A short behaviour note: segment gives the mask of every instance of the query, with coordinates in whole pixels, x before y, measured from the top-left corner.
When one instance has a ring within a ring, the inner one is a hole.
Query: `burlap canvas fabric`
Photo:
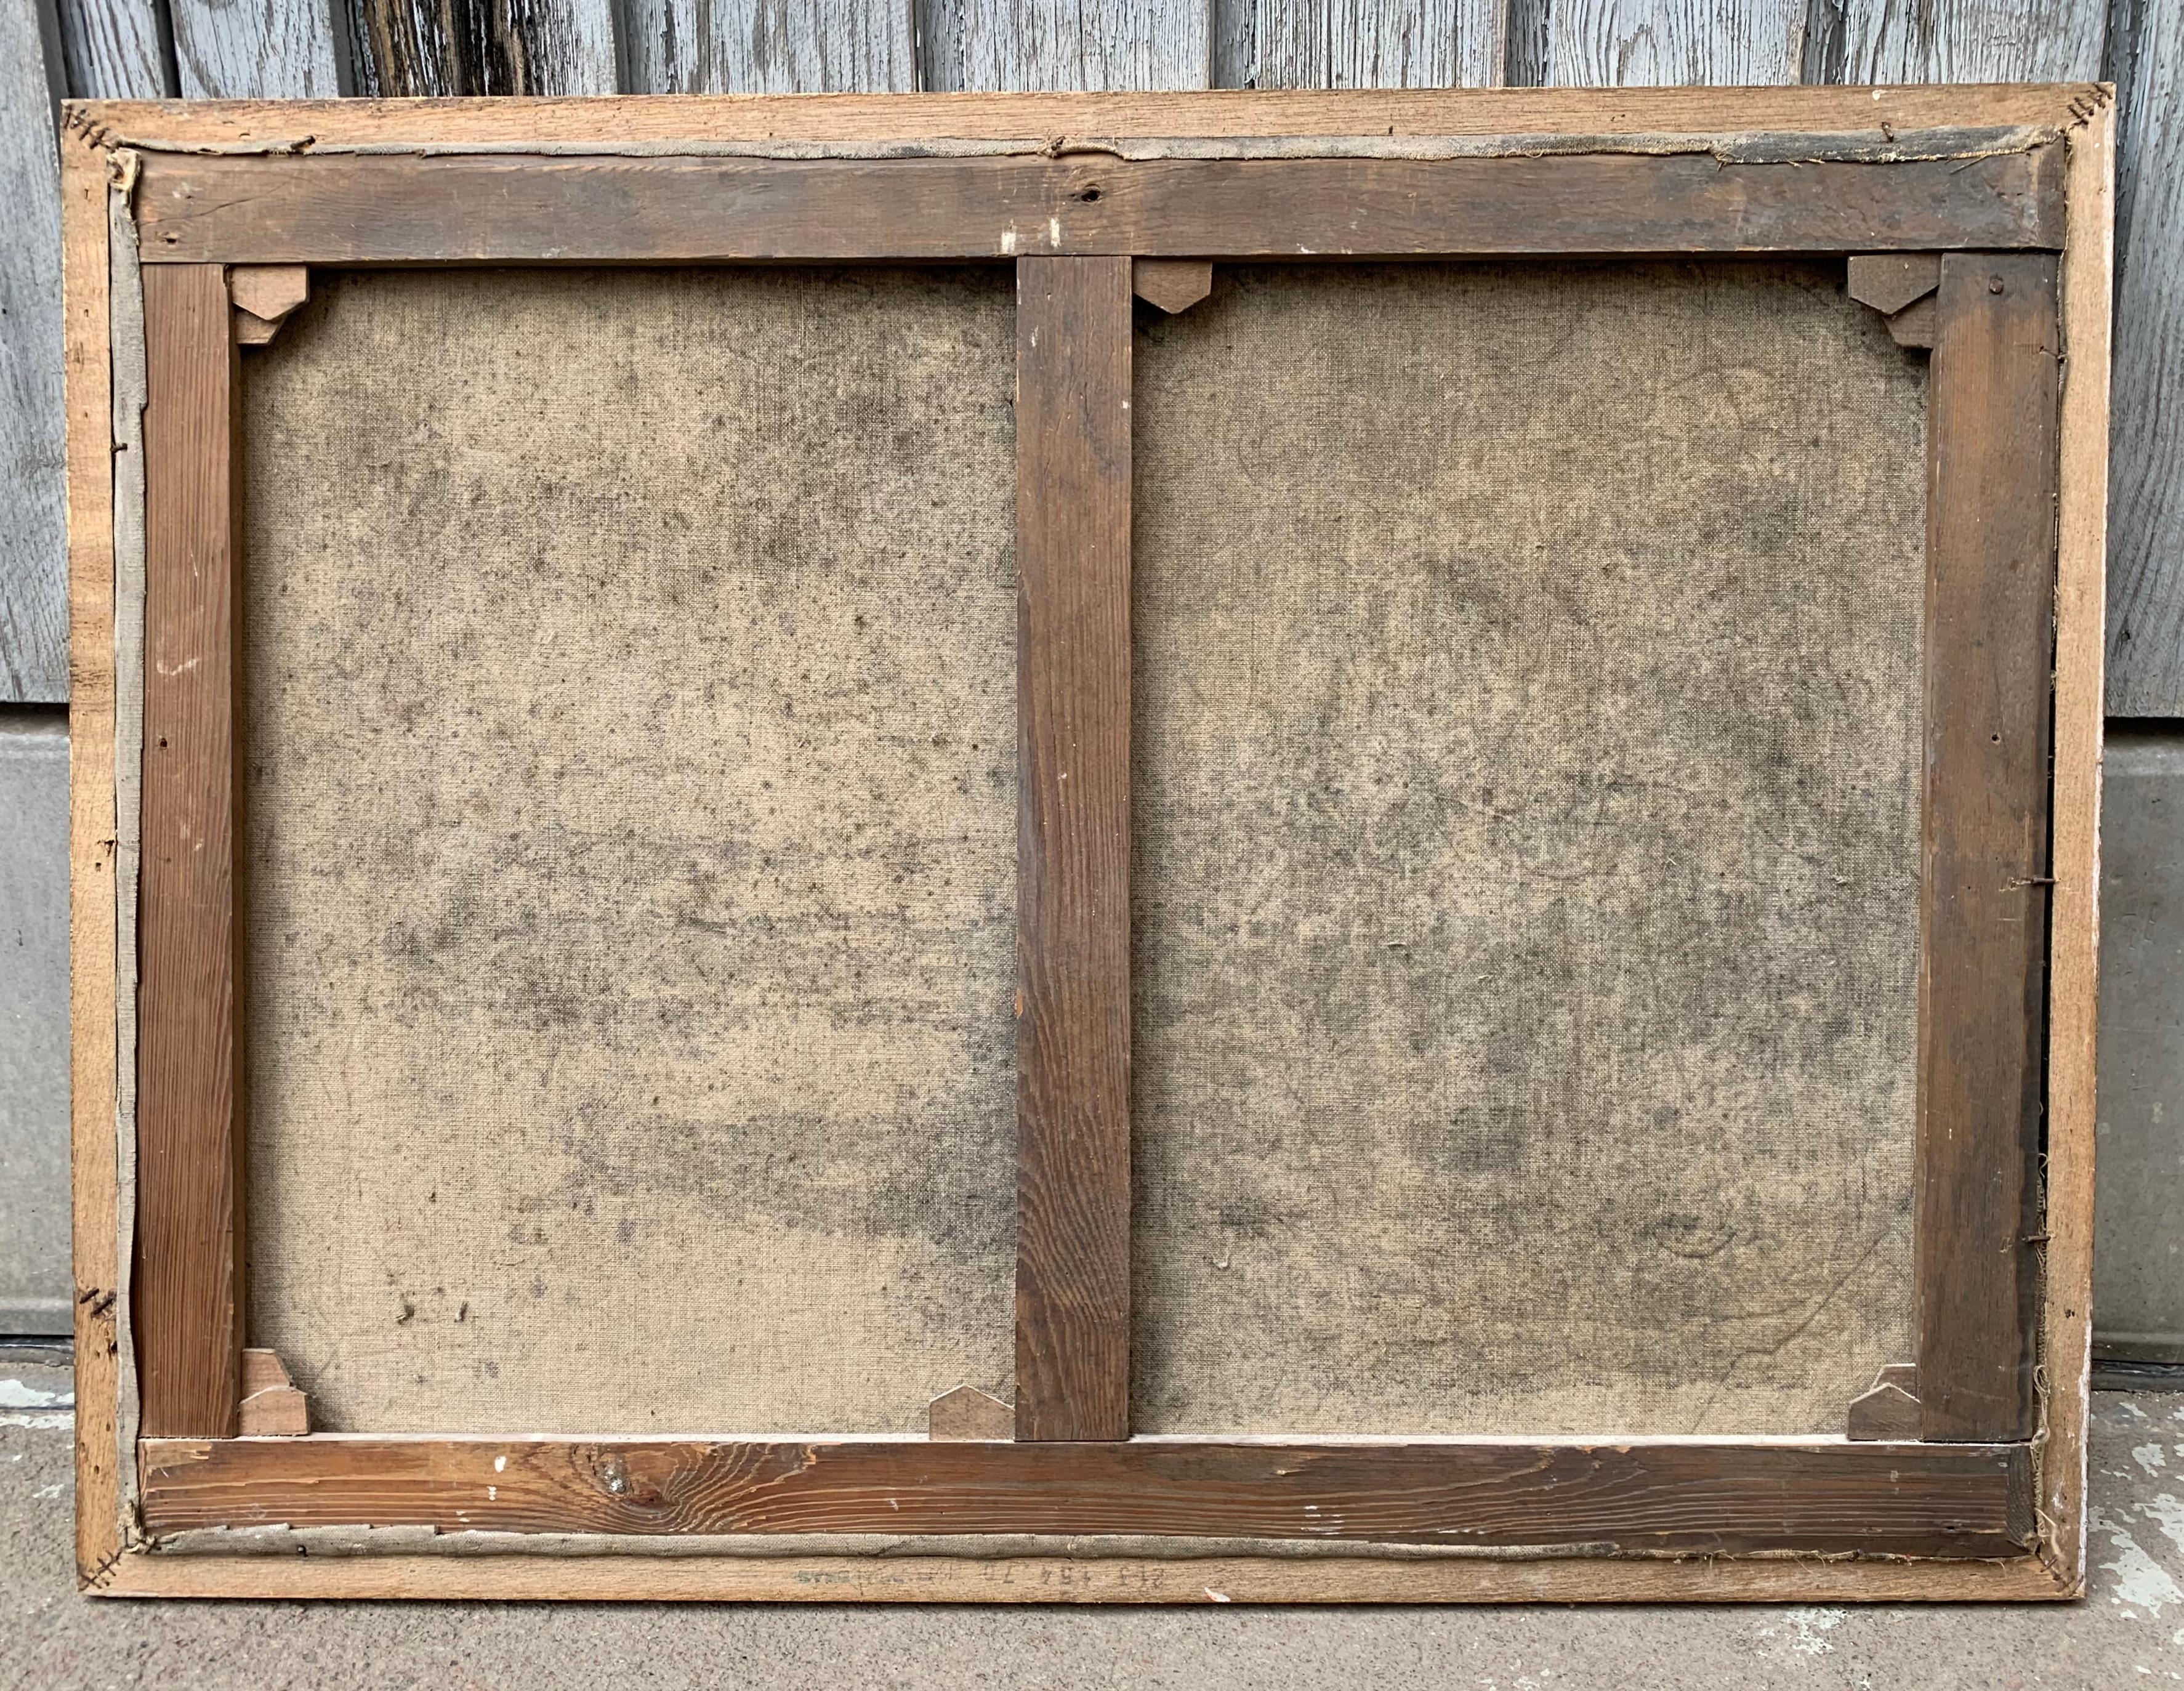
[[[1139,337],[1135,388],[1135,1425],[1144,1431],[1834,1432],[1879,1365],[1910,1359],[1925,373],[1824,265],[1631,265],[1233,269],[1207,302]]]
[[[1008,1391],[1012,1265],[1014,805],[1012,298],[1006,272],[530,271],[366,275],[336,279],[246,371],[251,1335],[284,1355],[328,1428],[435,1431],[921,1431],[927,1399],[965,1381]]]
[[[1618,265],[1223,269],[1214,298],[1173,320],[1145,315],[1136,348],[1134,840],[1135,1420],[1139,1431],[1838,1432],[1847,1400],[1909,1351],[1925,377],[1825,265]],[[253,1342],[280,1348],[331,1429],[908,1432],[953,1385],[1011,1392],[1014,815],[1013,324],[1005,271],[389,273],[324,280],[306,313],[247,365],[246,807]]]

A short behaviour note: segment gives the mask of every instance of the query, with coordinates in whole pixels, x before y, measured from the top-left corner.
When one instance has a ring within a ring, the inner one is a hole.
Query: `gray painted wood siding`
[[[1807,0],[1739,0],[1732,6],[1711,0],[1551,0],[1546,5],[1545,82],[1552,86],[1593,87],[1773,85],[1800,81]]]
[[[627,92],[747,93],[911,91],[917,86],[916,43],[911,0],[627,0]]]
[[[1492,87],[1505,81],[1504,23],[1509,10],[1498,0],[1450,0],[1445,4],[1425,5],[1394,0],[1245,0],[1236,10],[1249,8],[1249,58],[1234,80],[1264,88],[1334,88]]]
[[[919,13],[922,85],[932,90],[1021,91],[1175,90],[1208,87],[1212,67],[1212,0],[924,0]]]
[[[2111,73],[2119,86],[2122,127],[2118,180],[2117,288],[2113,400],[2108,661],[2109,710],[2120,716],[2184,717],[2184,0],[2140,0],[2111,59]]]
[[[35,0],[0,0],[0,203],[8,208],[6,237],[0,240],[0,471],[7,495],[0,503],[0,703],[61,700],[66,696],[66,608],[58,160],[55,138],[59,51],[52,19]]]
[[[1852,0],[1842,8],[1842,58],[1825,80],[1855,85],[1919,82],[1984,82],[2093,80],[2101,75],[2108,21],[2102,6],[2092,0],[2012,0],[1999,5],[1986,0]]]
[[[169,0],[181,95],[187,98],[332,98],[349,92],[337,52],[330,0]]]
[[[166,38],[165,13],[159,0],[60,0],[58,20],[64,52],[67,91],[72,97],[99,98],[157,98],[174,97],[177,91],[171,63],[171,44]]]

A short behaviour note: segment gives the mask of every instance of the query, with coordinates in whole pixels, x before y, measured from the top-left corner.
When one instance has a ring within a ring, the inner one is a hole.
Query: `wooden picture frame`
[[[2083,1579],[2112,114],[2104,87],[454,101],[70,106],[64,133],[74,732],[72,988],[78,1356],[78,1563],[86,1588],[109,1594],[1131,1601],[2060,1598]],[[1920,974],[1917,1351],[1841,1439],[1132,1438],[1128,1420],[1130,333],[1133,292],[1188,301],[1207,261],[1378,256],[1839,254],[1866,265],[1852,290],[1931,347]],[[244,1399],[285,1383],[245,1360],[236,1071],[236,431],[237,315],[270,334],[296,266],[1014,260],[1018,269],[1019,1215],[1014,1436],[716,1440],[257,1434]],[[118,1146],[114,215],[131,220],[142,257],[144,766],[132,1186]],[[174,1532],[282,1525],[746,1541],[740,1551],[438,1554],[369,1543],[347,1556],[158,1548]],[[931,1535],[930,1554],[889,1558],[841,1535]]]

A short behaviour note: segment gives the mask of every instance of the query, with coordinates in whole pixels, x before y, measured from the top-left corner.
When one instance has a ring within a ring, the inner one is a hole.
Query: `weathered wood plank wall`
[[[2176,43],[2184,36],[2184,0],[58,0],[55,74],[71,94],[98,98],[856,91],[1696,84],[2092,79],[2107,73],[2122,86],[2124,107],[2110,652],[2112,711],[2127,716],[2184,716],[2184,456],[2162,399],[2184,383],[2184,338],[2174,327],[2184,286],[2184,222],[2175,203],[2184,107]],[[10,386],[0,430],[27,494],[0,544],[0,700],[60,697],[58,600],[58,461],[13,456],[58,413],[11,340]],[[8,287],[43,290],[9,315],[9,334],[58,310],[53,279],[12,248]],[[4,0],[33,42],[43,0]],[[41,60],[36,49],[10,56],[10,75],[31,88]],[[9,136],[21,132],[22,92],[8,87]],[[52,198],[40,176],[14,203]]]
[[[2109,708],[2114,714],[2139,717],[2184,717],[2184,0],[2120,0],[2107,73],[2118,84],[2121,120],[2116,248],[2118,313],[2114,365],[2109,627]]]
[[[355,91],[360,95],[393,98],[492,95],[562,96],[610,94],[620,91],[616,21],[611,0],[353,0],[350,20]]]
[[[60,83],[59,47],[52,14],[31,0],[0,0],[0,202],[8,208],[7,236],[0,243],[0,472],[7,483],[0,506],[0,700],[56,700],[65,696],[64,513],[63,495],[62,349],[59,308],[59,193],[54,121]]]
[[[331,0],[169,0],[170,29],[182,98],[328,98],[352,92],[344,53],[338,53]]]

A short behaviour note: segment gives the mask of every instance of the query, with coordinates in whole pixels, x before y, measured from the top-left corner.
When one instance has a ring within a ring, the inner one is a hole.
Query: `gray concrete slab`
[[[0,707],[0,1334],[65,1334],[71,1325],[68,1115],[67,790],[68,745],[64,711]]]
[[[1412,1684],[1485,1691],[1711,1687],[1939,1691],[2098,1691],[2184,1680],[2184,1396],[2104,1393],[2098,1396],[2093,1443],[2096,1584],[2089,1601],[2072,1606],[1118,1610],[128,1602],[77,1596],[70,1565],[71,1490],[64,1374],[6,1364],[1,1356],[0,1411],[0,1683],[41,1691],[128,1686],[337,1691],[365,1687],[456,1691],[544,1691],[594,1687],[1028,1687],[1240,1688]]]
[[[2097,1163],[2096,1343],[2100,1355],[2184,1362],[2184,730],[2112,725],[2105,768],[2099,1097]]]

